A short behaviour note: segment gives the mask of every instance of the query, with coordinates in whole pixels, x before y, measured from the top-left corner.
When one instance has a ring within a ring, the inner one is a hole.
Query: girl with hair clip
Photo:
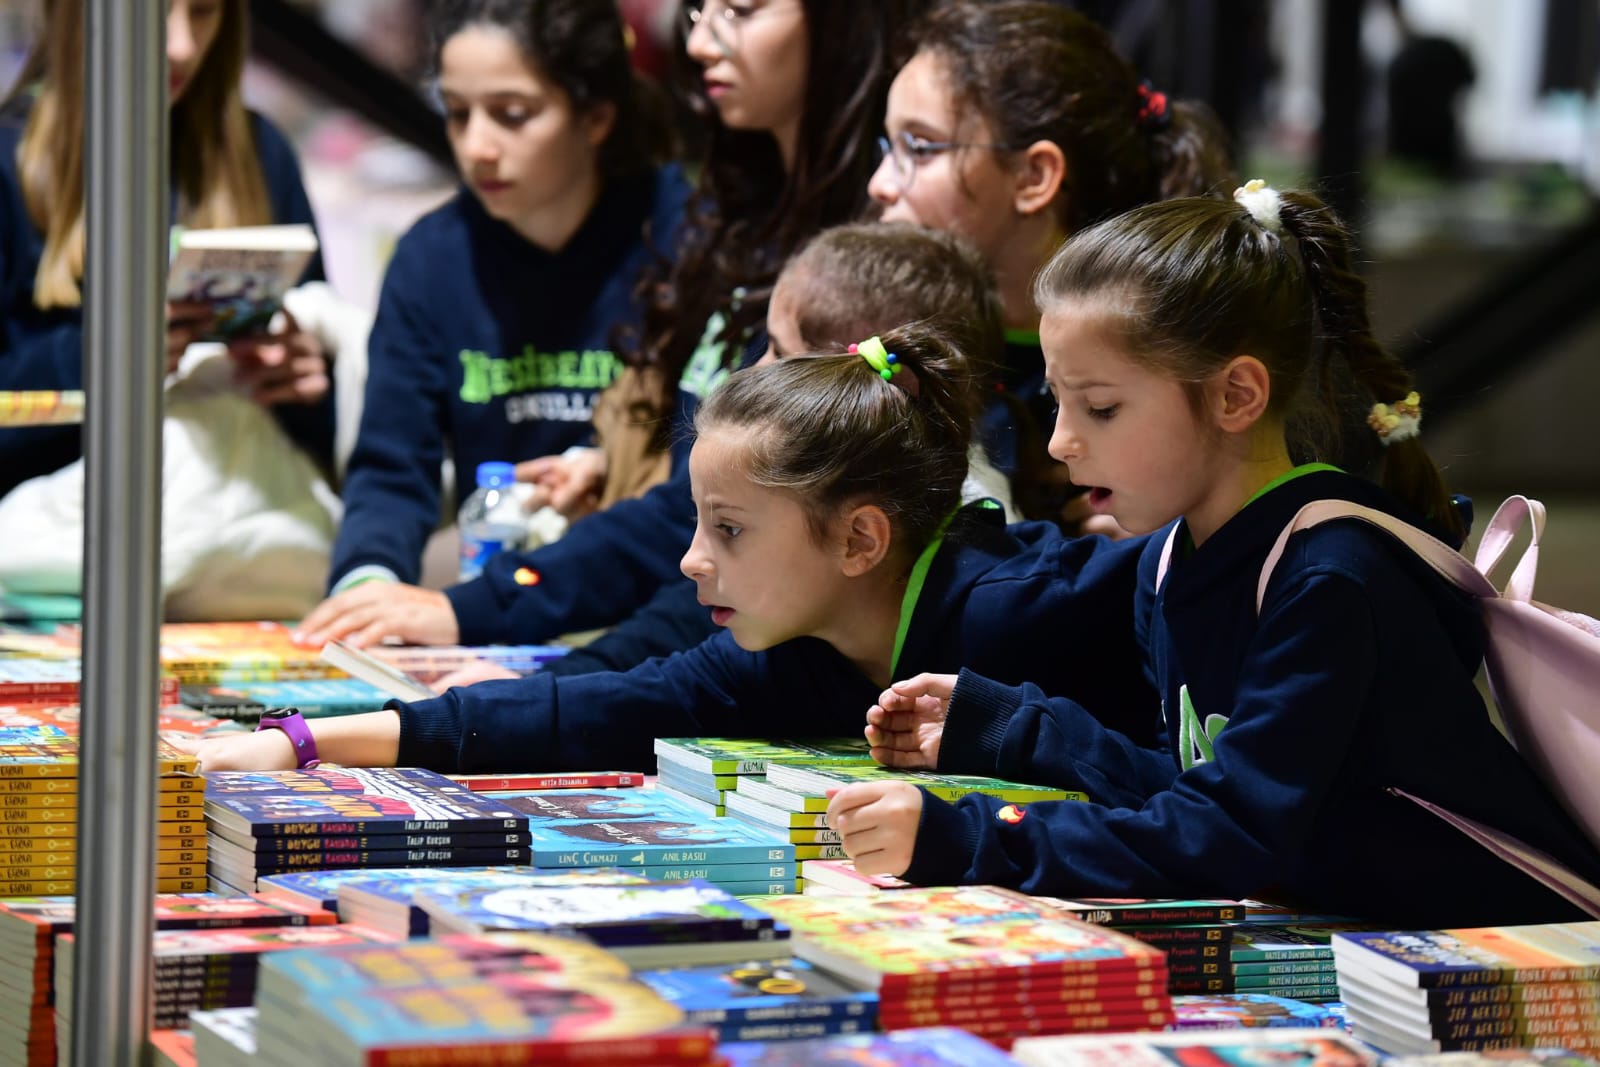
[[[1080,14],[1044,0],[957,0],[939,7],[913,26],[903,46],[908,59],[891,84],[879,165],[869,187],[885,218],[951,230],[973,241],[998,277],[1009,343],[995,378],[996,398],[980,424],[980,435],[1000,468],[1013,477],[1019,507],[1030,517],[1060,519],[1067,487],[1059,466],[1048,461],[1042,427],[1049,425],[1036,313],[1027,287],[1067,235],[1134,207],[1168,197],[1223,193],[1235,184],[1220,127],[1205,105],[1171,100],[1142,83],[1102,29]],[[1070,516],[1074,523],[1092,513],[1074,500]],[[1115,529],[1103,520],[1090,528]]]
[[[626,357],[639,371],[626,377],[628,420],[655,427],[656,448],[688,440],[694,407],[729,371],[762,351],[759,329],[777,269],[806,239],[829,225],[851,221],[863,212],[872,164],[871,140],[882,121],[892,32],[927,5],[928,0],[839,3],[834,0],[694,0],[684,4],[685,50],[682,57],[692,106],[707,122],[706,147],[673,266],[657,262],[643,283],[647,311]],[[540,640],[612,624],[631,615],[677,575],[676,560],[691,536],[684,448],[674,448],[672,477],[636,499],[620,500],[561,540],[528,553],[503,552],[491,560],[480,578],[441,591],[371,582],[333,596],[304,619],[297,633],[307,645],[338,637],[361,647],[388,637],[423,644]],[[570,509],[605,492],[609,476],[590,453],[525,465],[521,471]]]
[[[1039,661],[1004,622],[1060,614],[1077,641],[1089,641],[1116,602],[1131,599],[1138,546],[1058,537],[1047,523],[1010,527],[993,503],[961,504],[976,398],[969,361],[941,333],[913,324],[853,345],[851,352],[784,360],[735,374],[699,407],[689,467],[697,525],[680,565],[721,632],[693,649],[621,672],[488,681],[371,714],[316,722],[264,720],[277,729],[195,744],[205,770],[290,768],[323,757],[343,764],[424,766],[449,771],[653,766],[653,738],[664,736],[837,736],[860,728],[862,709],[890,678],[908,672],[964,662],[1019,683]],[[1047,681],[1091,703],[1124,699],[1125,679],[1139,677],[1131,639],[1122,660],[1108,648],[1103,673]],[[1076,613],[1062,610],[1078,583],[1086,586]]]
[[[1577,919],[1579,909],[1393,790],[1398,789],[1520,837],[1592,881],[1600,879],[1600,855],[1492,723],[1473,681],[1486,640],[1477,607],[1400,543],[1363,522],[1332,521],[1289,536],[1258,602],[1258,584],[1275,541],[1304,504],[1324,498],[1354,501],[1460,541],[1462,526],[1418,437],[1422,409],[1405,368],[1374,340],[1347,230],[1316,197],[1249,183],[1230,201],[1183,199],[1144,207],[1074,236],[1037,280],[1048,383],[1060,406],[1050,450],[1128,530],[1161,532],[1145,545],[1131,623],[1163,702],[1165,745],[1146,749],[1098,725],[1092,704],[984,679],[979,669],[895,686],[869,714],[869,738],[885,763],[993,774],[1085,790],[1096,802],[1006,806],[977,797],[949,805],[908,785],[850,786],[833,797],[828,816],[859,868],[928,884],[979,881],[1074,897],[1269,897],[1312,911],[1429,928]],[[1309,426],[1338,426],[1339,398],[1355,393],[1373,405],[1369,423],[1387,447],[1381,487],[1306,458],[1336,453]]]
[[[653,253],[670,249],[689,189],[676,167],[662,167],[615,4],[581,0],[443,0],[429,14],[438,94],[463,187],[451,201],[418,221],[401,240],[388,269],[369,343],[369,369],[363,418],[344,488],[345,509],[329,577],[335,592],[377,579],[382,584],[418,581],[423,550],[440,514],[440,463],[448,453],[456,465],[454,513],[474,487],[479,462],[528,460],[589,442],[594,400],[622,371],[610,340],[616,328],[640,315],[636,286]]]
[[[77,4],[47,0],[42,32],[0,113],[0,308],[5,328],[0,340],[0,390],[72,390],[84,388],[82,298],[86,231],[84,211],[84,30]],[[245,0],[169,0],[167,24],[173,223],[193,228],[314,222],[292,150],[280,133],[241,102],[240,81],[247,49],[248,12]],[[236,377],[302,448],[327,471],[333,468],[334,412],[327,361],[321,341],[289,320],[284,333],[232,343]],[[0,496],[28,479],[56,472],[80,457],[83,443],[79,425],[0,429]],[[202,305],[167,305],[166,371],[172,373],[190,343],[205,336],[210,318]],[[306,278],[321,278],[320,256],[308,268]]]

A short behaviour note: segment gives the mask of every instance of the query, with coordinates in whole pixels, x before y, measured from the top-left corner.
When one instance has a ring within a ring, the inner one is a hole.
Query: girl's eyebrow
[[[1095,388],[1114,388],[1116,383],[1093,380],[1080,380],[1064,379],[1057,383],[1059,388],[1069,391],[1083,391]]]

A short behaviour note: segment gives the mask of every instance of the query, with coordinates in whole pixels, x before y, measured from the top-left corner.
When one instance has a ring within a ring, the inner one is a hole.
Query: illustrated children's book
[[[311,772],[269,772],[250,775],[254,785],[264,777],[282,776],[277,788],[270,781],[258,791],[230,793],[229,776],[238,772],[222,772],[216,794],[207,789],[206,818],[212,828],[245,837],[301,836],[364,834],[527,832],[527,818],[493,799],[465,790],[434,772],[400,768],[318,768]]]
[[[722,1045],[719,1050],[729,1067],[813,1067],[817,1065],[894,1065],[900,1067],[1015,1067],[1016,1061],[990,1043],[963,1030],[941,1027],[882,1033],[847,1034],[818,1040],[741,1042]]]
[[[1018,803],[1052,800],[1089,800],[1085,793],[1017,783],[986,777],[903,770],[868,763],[809,766],[773,764],[766,768],[767,785],[808,794],[820,794],[859,782],[906,781],[924,788],[930,793],[943,799],[954,800],[974,792]]]
[[[769,762],[791,764],[874,763],[864,737],[805,740],[660,738],[655,741],[654,750],[659,762],[686,771],[710,775],[764,775]]]
[[[786,1039],[873,1030],[877,1012],[877,995],[855,989],[798,959],[750,960],[729,964],[637,972],[636,978],[685,1011],[688,1021],[717,1027],[722,1041]]]
[[[1333,951],[1342,980],[1347,970],[1353,976],[1374,975],[1408,987],[1437,988],[1508,983],[1590,982],[1600,980],[1600,921],[1411,932],[1340,932],[1332,938]]]
[[[1209,1030],[1275,1028],[1342,1028],[1342,1020],[1325,1006],[1291,998],[1256,993],[1230,993],[1213,995],[1186,995],[1173,997],[1174,1019],[1173,1030]]]
[[[167,301],[210,305],[214,319],[204,340],[226,340],[267,332],[273,317],[281,307],[284,293],[298,283],[319,244],[309,224],[207,229],[174,228],[167,292]]]
[[[427,912],[414,901],[418,891],[442,891],[489,887],[535,887],[581,885],[634,885],[648,883],[646,876],[611,869],[581,868],[560,871],[536,872],[531,868],[493,872],[465,868],[461,869],[407,869],[402,872],[390,870],[381,879],[343,883],[338,889],[338,913],[343,920],[402,937],[427,936],[431,927]],[[396,877],[400,872],[413,877]]]
[[[339,890],[345,884],[356,881],[371,882],[383,879],[392,879],[410,884],[419,877],[431,873],[413,868],[371,868],[297,872],[266,876],[259,879],[256,896],[268,900],[283,902],[292,906],[321,909],[331,913],[337,913]],[[532,870],[531,868],[507,865],[450,868],[448,873],[469,876],[474,874]]]
[[[239,682],[228,685],[188,685],[181,688],[181,700],[188,707],[248,722],[257,722],[264,710],[281,707],[295,707],[307,718],[328,717],[373,711],[382,708],[390,696],[384,691],[358,678],[328,678],[324,679],[301,679],[273,682]]]

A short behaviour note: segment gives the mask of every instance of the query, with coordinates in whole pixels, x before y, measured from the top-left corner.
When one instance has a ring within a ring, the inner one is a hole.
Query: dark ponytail
[[[1379,343],[1373,332],[1368,312],[1367,285],[1351,266],[1353,237],[1328,205],[1309,193],[1282,192],[1280,217],[1286,230],[1296,241],[1316,313],[1325,354],[1318,387],[1324,399],[1323,410],[1335,411],[1339,388],[1330,357],[1340,356],[1352,382],[1366,394],[1370,403],[1395,404],[1413,391],[1413,381],[1408,369]],[[1435,522],[1459,542],[1466,535],[1458,513],[1448,496],[1439,472],[1417,435],[1386,444],[1379,479],[1384,488]]]
[[[882,507],[910,556],[922,551],[959,503],[978,402],[970,361],[944,333],[922,322],[881,333],[882,344],[897,357],[903,370],[887,381],[860,355],[835,353],[783,360],[734,374],[697,409],[696,429],[700,434],[736,427],[750,432],[744,470],[755,484],[793,493],[805,508],[814,531],[820,536],[841,507],[858,502]]]
[[[1195,196],[1217,196],[1230,191],[1237,183],[1228,146],[1228,137],[1215,113],[1205,104],[1189,101],[1168,102],[1170,121],[1150,132],[1152,158],[1158,178],[1159,199]]]

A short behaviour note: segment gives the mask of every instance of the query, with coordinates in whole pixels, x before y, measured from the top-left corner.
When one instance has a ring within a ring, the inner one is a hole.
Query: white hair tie
[[[1282,201],[1279,192],[1267,185],[1263,179],[1253,179],[1234,191],[1233,198],[1264,228],[1276,234],[1282,233],[1283,225],[1281,214]]]

